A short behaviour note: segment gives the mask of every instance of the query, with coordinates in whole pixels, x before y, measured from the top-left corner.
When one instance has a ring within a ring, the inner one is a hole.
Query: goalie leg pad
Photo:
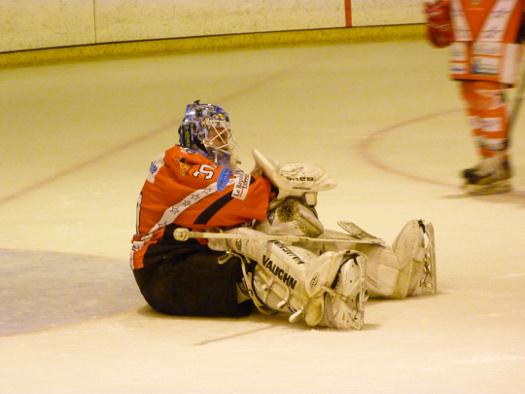
[[[437,290],[434,231],[432,224],[421,220],[412,220],[405,225],[397,237],[392,247],[375,244],[352,243],[351,248],[362,253],[367,256],[366,285],[368,293],[371,297],[400,298],[422,294],[433,294]],[[348,244],[340,245],[335,243],[328,245],[316,245],[317,251],[332,250],[340,250],[348,248]],[[315,249],[308,248],[315,252]]]
[[[246,228],[240,228],[230,231],[249,238],[251,239],[222,240],[227,248],[235,253],[242,255],[256,263],[255,267],[245,280],[250,288],[255,303],[264,314],[266,308],[275,311],[292,314],[294,321],[299,315],[311,316],[310,310],[317,309],[312,315],[322,314],[323,306],[313,300],[317,294],[312,294],[316,289],[310,285],[308,291],[306,287],[307,280],[307,268],[318,258],[314,253],[302,248],[285,245],[277,241],[267,241],[263,238],[257,239],[258,234],[265,235],[257,231]],[[331,277],[325,278],[327,276],[317,275],[322,281],[319,285],[326,285],[335,275],[335,271]],[[316,320],[310,317],[306,323]],[[213,242],[213,247],[217,248],[217,243]],[[313,275],[309,271],[308,275]]]
[[[244,269],[246,283],[255,305],[264,313],[270,311],[290,313],[289,321],[294,322],[302,315],[309,326],[323,325],[341,329],[361,328],[364,316],[365,288],[365,257],[361,253],[344,251],[339,252],[331,251],[323,253],[319,256],[301,247],[285,245],[279,242],[254,239],[259,231],[244,228],[233,230],[240,235],[246,235],[243,239],[227,240],[226,244],[232,252],[242,255],[256,263],[255,268],[251,271]]]
[[[388,247],[378,245],[362,244],[356,244],[354,248],[367,256],[367,270],[366,281],[369,297],[381,297],[388,298],[392,297],[397,285],[401,268],[401,264],[393,250]]]
[[[367,271],[367,287],[371,297],[402,298],[424,294],[434,294],[436,290],[436,270],[434,246],[434,232],[433,225],[422,220],[410,220],[402,229],[396,238],[391,248],[375,245],[357,244],[355,248],[368,256]]]
[[[361,329],[364,321],[364,308],[367,297],[365,284],[366,268],[366,256],[356,251],[344,252],[327,252],[305,263],[304,289],[305,293],[301,293],[302,285],[296,288],[284,287],[274,276],[276,272],[268,270],[269,265],[257,264],[254,274],[252,283],[257,300],[273,310],[291,313],[289,321],[294,322],[300,315],[304,315],[304,319],[307,325],[312,326],[322,325],[322,326],[340,329]]]

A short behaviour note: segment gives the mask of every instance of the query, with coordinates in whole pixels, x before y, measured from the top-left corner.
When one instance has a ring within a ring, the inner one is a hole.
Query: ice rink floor
[[[0,394],[40,393],[404,393],[525,393],[525,110],[512,136],[515,190],[509,194],[481,197],[464,196],[459,187],[458,170],[477,162],[457,88],[447,77],[447,51],[432,49],[423,41],[234,50],[84,62],[0,70]],[[340,183],[337,189],[319,194],[319,214],[326,227],[335,229],[337,219],[351,220],[390,243],[407,220],[422,217],[435,225],[439,294],[396,301],[369,301],[364,330],[341,332],[289,324],[285,318],[256,315],[242,319],[164,317],[148,308],[137,290],[127,260],[135,222],[135,202],[152,158],[177,141],[176,132],[186,104],[196,99],[223,105],[229,112],[244,168],[254,165],[249,152],[254,148],[279,161],[308,161],[322,166]]]

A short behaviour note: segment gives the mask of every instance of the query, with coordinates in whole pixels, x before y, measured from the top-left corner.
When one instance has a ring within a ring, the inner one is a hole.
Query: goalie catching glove
[[[278,190],[276,201],[284,200],[287,197],[294,197],[303,199],[308,206],[312,207],[316,205],[318,192],[332,189],[337,186],[337,182],[327,176],[325,170],[315,165],[304,163],[281,163],[270,159],[254,148],[252,152],[257,167],[264,175]]]

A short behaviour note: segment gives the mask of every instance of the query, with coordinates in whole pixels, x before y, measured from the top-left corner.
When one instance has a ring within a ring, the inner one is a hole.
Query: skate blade
[[[513,190],[512,184],[507,180],[496,182],[486,185],[472,185],[468,184],[464,185],[464,188],[467,193],[468,194],[476,196],[498,194],[506,193]]]

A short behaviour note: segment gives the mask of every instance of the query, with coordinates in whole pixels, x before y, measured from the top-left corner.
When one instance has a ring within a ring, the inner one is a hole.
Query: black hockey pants
[[[133,271],[137,283],[144,298],[153,309],[164,314],[198,316],[228,316],[232,317],[245,316],[251,313],[253,306],[252,301],[247,301],[240,304],[237,301],[237,284],[242,278],[241,264],[238,258],[234,256],[223,264],[218,264],[218,258],[225,253],[206,250],[183,257],[178,256],[168,261],[156,263],[141,269]]]

